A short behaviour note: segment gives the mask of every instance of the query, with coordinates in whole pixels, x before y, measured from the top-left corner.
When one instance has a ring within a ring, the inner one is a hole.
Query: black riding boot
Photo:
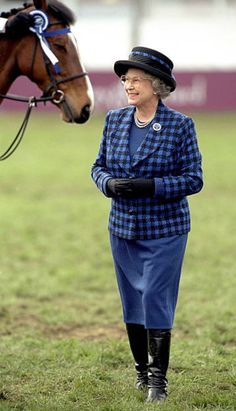
[[[137,374],[137,379],[135,385],[135,389],[141,390],[147,388],[148,382],[148,358],[147,335],[147,331],[142,324],[126,324],[126,327],[129,340],[130,347],[135,361],[135,366]]]
[[[148,395],[147,402],[162,401],[166,399],[167,395],[167,388],[168,382],[166,376],[167,371],[169,363],[170,348],[171,334],[171,330],[148,329],[148,347],[149,355],[148,378]]]

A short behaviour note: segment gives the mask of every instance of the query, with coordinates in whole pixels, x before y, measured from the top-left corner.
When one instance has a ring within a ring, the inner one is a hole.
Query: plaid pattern
[[[158,107],[157,113],[151,124],[147,135],[131,160],[129,152],[129,130],[132,122],[135,108],[131,106],[108,112],[106,119],[102,140],[97,158],[92,168],[92,177],[98,188],[106,195],[106,183],[111,178],[123,178],[131,177],[155,178],[156,193],[154,198],[139,198],[133,199],[113,198],[109,221],[109,228],[112,234],[127,239],[151,239],[187,233],[190,229],[190,214],[186,196],[196,193],[201,190],[203,184],[202,180],[201,157],[198,147],[194,125],[192,119],[166,106],[161,102]],[[161,130],[157,131],[152,127],[156,123],[161,124]]]

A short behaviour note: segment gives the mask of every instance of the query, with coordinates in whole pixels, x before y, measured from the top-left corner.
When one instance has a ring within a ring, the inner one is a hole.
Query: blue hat
[[[149,48],[143,47],[134,47],[132,50],[128,60],[120,60],[115,62],[114,67],[114,71],[119,77],[127,72],[128,68],[137,68],[149,73],[159,78],[164,81],[167,85],[171,87],[171,91],[174,91],[176,87],[176,81],[174,76],[172,73],[173,63],[168,57],[161,53],[155,50]]]

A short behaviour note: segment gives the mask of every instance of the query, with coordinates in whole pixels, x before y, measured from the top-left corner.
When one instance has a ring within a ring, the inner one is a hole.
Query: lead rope
[[[36,105],[35,97],[30,97],[28,100],[28,108],[25,115],[24,119],[20,128],[16,136],[6,151],[1,155],[0,156],[0,161],[2,161],[6,159],[12,155],[15,151],[19,145],[22,140],[23,137],[28,123],[31,112],[33,107],[37,106]]]

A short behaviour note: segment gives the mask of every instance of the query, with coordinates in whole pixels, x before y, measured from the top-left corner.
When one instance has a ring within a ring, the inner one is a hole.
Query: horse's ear
[[[48,7],[48,5],[47,0],[33,0],[34,5],[36,9],[40,9],[46,11]]]

